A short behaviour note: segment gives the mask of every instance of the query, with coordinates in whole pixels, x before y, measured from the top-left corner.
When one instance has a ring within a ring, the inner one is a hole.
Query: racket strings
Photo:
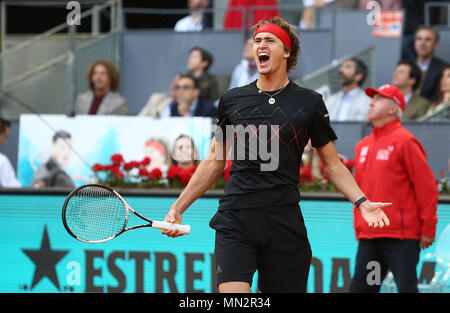
[[[66,221],[68,228],[79,238],[88,241],[100,241],[113,237],[123,229],[127,221],[127,211],[121,200],[110,190],[96,186],[89,186],[89,187],[78,190],[70,199],[66,207]]]

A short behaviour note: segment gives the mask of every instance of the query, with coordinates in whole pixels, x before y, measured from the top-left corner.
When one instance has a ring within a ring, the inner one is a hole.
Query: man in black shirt
[[[253,51],[259,74],[257,81],[245,86],[226,91],[220,99],[218,111],[218,126],[210,153],[201,163],[185,189],[169,210],[165,222],[181,223],[182,214],[198,198],[206,192],[223,172],[227,154],[233,158],[231,177],[221,198],[218,211],[210,221],[210,226],[216,230],[215,253],[219,292],[249,292],[254,272],[258,270],[258,289],[263,292],[305,292],[311,259],[311,250],[299,204],[300,197],[297,187],[300,163],[303,150],[309,139],[317,150],[330,180],[349,200],[358,205],[369,226],[380,227],[390,224],[382,208],[392,204],[372,202],[366,199],[350,173],[340,160],[333,142],[337,138],[330,125],[328,113],[319,93],[300,87],[288,79],[287,73],[295,68],[300,47],[296,33],[283,18],[276,17],[269,21],[260,21],[255,27]],[[163,234],[173,237],[183,235],[176,230],[163,230]]]

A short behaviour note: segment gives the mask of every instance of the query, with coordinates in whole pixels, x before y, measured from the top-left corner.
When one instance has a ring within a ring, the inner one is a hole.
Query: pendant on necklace
[[[269,97],[269,101],[268,99],[269,104],[274,104],[275,102],[275,100],[272,96],[270,99]]]

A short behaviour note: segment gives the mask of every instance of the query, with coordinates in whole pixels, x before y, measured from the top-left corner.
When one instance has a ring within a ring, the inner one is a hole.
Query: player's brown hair
[[[295,29],[286,21],[282,18],[277,16],[269,20],[260,20],[257,24],[252,27],[254,32],[260,25],[268,23],[274,24],[282,28],[287,33],[291,40],[291,45],[290,56],[287,60],[287,73],[295,69],[297,64],[298,59],[298,55],[301,51],[299,40],[298,36]],[[284,45],[286,51],[290,50]]]
[[[89,88],[94,91],[94,86],[92,81],[92,77],[94,72],[94,70],[97,65],[101,65],[105,67],[107,71],[110,81],[110,89],[113,91],[117,91],[119,88],[120,76],[119,72],[116,67],[111,61],[105,60],[98,60],[91,64],[88,69],[87,73],[87,77],[89,84]]]

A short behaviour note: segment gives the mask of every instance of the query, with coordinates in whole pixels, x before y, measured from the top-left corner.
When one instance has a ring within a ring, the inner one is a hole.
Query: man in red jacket
[[[392,271],[399,292],[418,292],[416,267],[419,259],[420,247],[424,249],[432,244],[435,236],[437,219],[436,211],[438,196],[436,180],[426,160],[426,154],[420,142],[407,130],[402,125],[399,119],[405,107],[404,97],[400,90],[393,85],[383,85],[379,89],[369,88],[365,89],[366,94],[373,99],[370,105],[368,117],[373,126],[372,133],[357,144],[355,148],[355,180],[368,198],[392,202],[392,206],[385,209],[386,213],[390,220],[390,225],[383,228],[369,228],[363,220],[359,209],[354,208],[354,227],[359,244],[354,275],[349,292],[379,292],[381,285],[368,278],[374,268],[372,261],[378,262],[382,281],[390,269]]]

